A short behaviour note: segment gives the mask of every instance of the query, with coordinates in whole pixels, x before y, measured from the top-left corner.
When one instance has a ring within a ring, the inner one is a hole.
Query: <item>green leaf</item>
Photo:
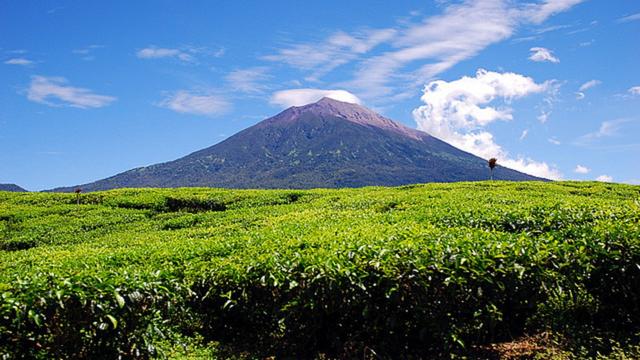
[[[117,303],[120,308],[123,308],[125,305],[125,299],[117,292],[115,292],[115,296]]]
[[[114,329],[116,329],[118,325],[118,321],[117,320],[114,316],[110,315],[106,315],[106,316],[110,321],[113,326]]]

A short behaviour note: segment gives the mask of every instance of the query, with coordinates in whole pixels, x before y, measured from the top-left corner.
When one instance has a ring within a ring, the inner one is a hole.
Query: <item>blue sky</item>
[[[360,103],[409,126],[419,128],[482,157],[497,156],[500,163],[529,173],[556,178],[640,183],[640,1],[555,0],[399,1],[215,1],[1,1],[0,11],[0,183],[16,183],[32,191],[89,182],[140,166],[172,160],[213,144],[290,106],[305,103],[326,95]]]

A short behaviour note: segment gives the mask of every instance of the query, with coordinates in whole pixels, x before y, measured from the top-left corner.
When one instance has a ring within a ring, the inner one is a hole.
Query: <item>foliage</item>
[[[585,339],[574,348],[591,357],[625,352],[615,341],[596,341],[603,336],[624,341],[635,350],[640,329],[640,192],[639,186],[576,182],[544,183],[480,182],[330,190],[121,189],[80,195],[79,206],[75,194],[0,192],[0,359],[193,357],[196,353],[222,356],[360,357],[369,353],[384,358],[398,355],[435,358],[466,354],[473,346],[510,340],[523,334],[552,331]]]

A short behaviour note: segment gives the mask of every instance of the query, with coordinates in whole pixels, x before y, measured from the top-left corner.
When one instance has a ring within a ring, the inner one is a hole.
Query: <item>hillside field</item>
[[[640,186],[586,182],[506,182],[498,181],[352,189],[283,190],[161,189],[124,189],[82,194],[0,192],[0,359],[233,358],[398,358],[500,357],[497,344],[531,339],[531,353],[543,358],[571,359],[601,356],[640,357]]]

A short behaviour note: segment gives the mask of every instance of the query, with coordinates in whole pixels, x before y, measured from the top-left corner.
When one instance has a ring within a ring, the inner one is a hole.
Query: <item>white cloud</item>
[[[548,142],[554,145],[561,145],[561,142],[555,138],[553,136],[552,138],[548,138]]]
[[[601,182],[613,182],[613,177],[612,177],[608,175],[604,175],[604,174],[599,176],[594,180]]]
[[[580,86],[579,91],[582,92],[583,92],[596,86],[602,83],[601,82],[600,80],[595,80],[595,79],[586,82]]]
[[[27,98],[31,101],[52,106],[66,106],[80,108],[97,108],[106,106],[117,99],[115,97],[96,94],[92,91],[88,89],[70,86],[65,78],[57,77],[32,76],[30,86],[27,92]]]
[[[542,123],[546,123],[548,120],[551,113],[550,111],[542,111],[540,115],[538,115],[537,119]]]
[[[221,48],[218,49],[213,51],[210,53],[212,57],[218,58],[222,57],[226,53],[226,49],[221,47]]]
[[[351,62],[356,62],[356,70],[352,79],[336,85],[356,90],[360,96],[390,101],[411,96],[415,89],[458,63],[474,56],[487,47],[510,37],[520,26],[528,24],[539,24],[554,14],[567,10],[584,0],[549,0],[523,3],[504,0],[447,2],[442,14],[426,17],[417,22],[411,18],[400,21],[395,27],[351,34],[339,32],[323,41],[315,41],[288,47],[265,59],[278,61],[311,73],[307,80],[315,80],[338,66]],[[373,49],[384,47],[384,52],[370,56]]]
[[[332,35],[325,41],[320,43],[306,44],[295,44],[287,48],[279,50],[277,54],[265,56],[265,60],[281,62],[300,69],[309,70],[313,73],[307,78],[310,80],[315,80],[336,68],[356,59],[361,55],[369,51],[382,43],[387,41],[394,37],[397,31],[393,29],[381,29],[379,30],[369,30],[351,35],[343,32],[338,32]]]
[[[562,179],[562,175],[557,168],[544,162],[540,162],[529,158],[522,158],[522,157],[515,159],[507,157],[502,159],[498,158],[498,161],[500,165],[525,173],[536,176],[549,179],[558,180]]]
[[[538,84],[532,79],[516,73],[500,73],[479,69],[474,77],[465,76],[457,80],[449,82],[441,80],[432,81],[425,87],[422,99],[427,104],[430,116],[433,120],[454,124],[456,128],[472,129],[486,125],[497,120],[512,120],[511,108],[480,107],[480,105],[488,104],[497,98],[502,98],[510,100],[522,97],[534,93],[539,93],[545,91],[545,84]]]
[[[592,45],[595,41],[596,40],[589,40],[591,41],[587,41],[579,43],[579,46],[582,47],[587,47]]]
[[[410,87],[414,87],[427,81],[458,63],[474,56],[488,46],[511,36],[517,21],[509,13],[509,8],[501,1],[478,1],[451,5],[446,8],[443,14],[424,19],[422,23],[414,24],[403,30],[391,43],[394,50],[372,57],[361,63],[355,77],[350,83],[368,96],[382,96],[394,92],[393,88],[387,84],[392,81],[409,82]],[[424,64],[411,74],[399,75],[404,67],[417,61]]]
[[[551,50],[541,47],[534,47],[530,49],[531,54],[529,57],[530,60],[537,62],[547,62],[558,63],[561,61],[553,55]]]
[[[229,73],[225,78],[225,79],[233,90],[246,93],[260,93],[267,90],[267,86],[261,83],[271,78],[267,73],[268,68],[264,67],[254,67],[251,68],[235,70]]]
[[[178,49],[166,48],[160,48],[152,46],[140,50],[136,53],[137,57],[143,59],[173,58],[176,58],[182,61],[187,62],[194,62],[195,58],[190,54],[182,51]]]
[[[545,163],[537,162],[529,158],[521,157],[514,159],[509,156],[508,152],[495,142],[492,134],[484,129],[488,124],[500,120],[512,120],[511,108],[506,106],[500,107],[488,106],[495,100],[502,99],[508,102],[528,95],[545,91],[548,83],[538,84],[532,79],[519,74],[492,72],[480,69],[474,78],[466,76],[450,82],[439,80],[430,82],[425,88],[421,100],[426,104],[412,111],[419,128],[461,149],[486,159],[496,156],[502,165],[537,176],[555,179],[562,177],[559,171]]]
[[[558,25],[552,25],[541,28],[534,30],[534,33],[539,35],[542,34],[553,32],[559,30],[570,28],[574,25],[564,24],[560,24]]]
[[[76,49],[72,50],[72,53],[80,55],[88,55],[92,50],[100,48],[101,48],[105,47],[101,45],[90,45],[83,48]]]
[[[137,52],[137,57],[146,59],[151,58],[160,58],[177,56],[181,52],[177,49],[173,49],[161,48],[149,47],[151,48],[146,48],[142,49]]]
[[[636,13],[628,16],[623,17],[618,19],[618,22],[624,23],[625,22],[635,21],[640,20],[640,13]]]
[[[551,80],[545,81],[544,85],[545,87],[545,91],[542,103],[539,107],[540,111],[541,111],[537,118],[542,124],[546,123],[549,119],[552,113],[555,103],[558,102],[558,99],[562,82],[553,79]]]
[[[577,165],[575,169],[574,170],[575,173],[582,174],[586,174],[590,172],[592,170],[587,167],[582,165]]]
[[[279,91],[273,94],[270,101],[273,105],[278,105],[285,108],[293,106],[300,106],[316,102],[324,97],[328,97],[340,101],[352,103],[361,104],[360,99],[356,96],[349,92],[344,90],[333,90],[311,89],[308,88],[304,89],[295,89]]]
[[[601,84],[601,80],[597,80],[593,79],[595,80],[591,80],[584,83],[579,87],[579,91],[574,94],[576,94],[576,98],[577,100],[581,100],[585,98],[586,96],[585,91],[589,90],[590,89]]]
[[[12,58],[5,61],[4,64],[12,65],[29,66],[33,64],[34,64],[34,62],[25,58]]]
[[[510,41],[515,44],[519,43],[532,41],[541,39],[539,35],[531,35],[533,36],[529,36],[514,38],[514,39]]]
[[[82,59],[87,61],[94,60],[95,58],[96,57],[92,55],[95,50],[100,49],[105,47],[104,45],[92,44],[92,45],[85,46],[87,47],[72,50],[72,53],[82,56]]]
[[[151,45],[136,52],[136,57],[143,59],[175,58],[185,63],[198,63],[198,57],[207,56],[218,58],[224,55],[226,49],[222,48],[215,50],[205,47],[199,47],[187,45],[176,48],[162,48],[154,45]]]
[[[185,90],[181,90],[167,95],[163,100],[155,105],[162,107],[181,113],[200,115],[214,116],[226,113],[230,108],[230,103],[223,97],[218,95],[202,93],[192,92]]]
[[[527,129],[523,130],[519,138],[520,141],[521,139],[521,141],[525,139],[528,135],[529,131],[530,130]]]
[[[628,89],[628,93],[632,95],[633,96],[640,95],[640,86],[635,86]]]
[[[585,0],[545,0],[540,3],[530,4],[525,5],[528,9],[524,11],[529,14],[528,17],[531,22],[536,23],[541,23],[549,17],[558,13],[563,12],[580,3]]]
[[[603,121],[600,126],[598,130],[594,132],[586,134],[580,137],[576,143],[581,144],[589,143],[602,138],[614,136],[618,135],[619,131],[623,124],[633,121],[630,119],[618,119],[616,120]]]

